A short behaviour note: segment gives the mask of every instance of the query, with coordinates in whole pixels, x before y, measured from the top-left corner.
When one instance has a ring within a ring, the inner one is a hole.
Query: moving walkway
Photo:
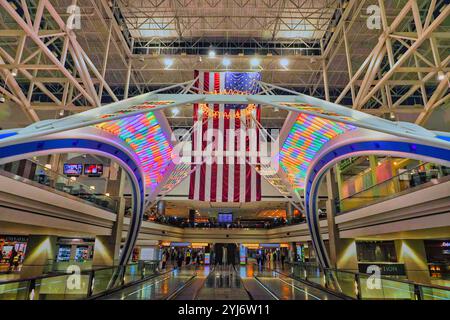
[[[143,282],[118,291],[101,298],[109,300],[331,300],[340,299],[339,297],[330,293],[308,285],[276,271],[264,269],[259,269],[254,265],[242,266],[219,265],[215,266],[203,266],[199,267],[189,266],[179,269],[175,269]]]

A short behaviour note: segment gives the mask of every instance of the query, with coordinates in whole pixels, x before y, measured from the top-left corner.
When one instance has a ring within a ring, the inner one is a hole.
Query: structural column
[[[110,178],[108,181],[107,192],[111,197],[117,201],[117,218],[113,226],[112,231],[110,236],[96,236],[94,247],[93,266],[98,267],[117,265],[119,260],[120,248],[122,239],[123,223],[125,211],[125,199],[123,198],[126,176],[125,171],[119,168],[117,172],[116,180],[111,179],[116,173],[114,169],[110,170]],[[111,162],[111,168],[115,168],[116,164]]]
[[[293,206],[290,202],[287,202],[286,207],[286,220],[289,222],[291,222],[293,218],[294,207]]]
[[[430,277],[428,268],[426,252],[424,242],[423,240],[411,239],[406,239],[404,240],[395,240],[395,245],[397,254],[397,258],[399,263],[404,263],[405,267],[406,273],[408,280],[420,283],[430,284]]]
[[[41,235],[30,235],[27,246],[25,257],[20,274],[21,278],[27,278],[39,276],[46,273],[52,271],[53,264],[56,259],[57,251],[57,236]]]
[[[159,200],[157,203],[157,213],[162,216],[165,216],[166,210],[166,201],[164,200]]]
[[[352,239],[341,239],[340,237],[338,228],[335,222],[336,210],[336,200],[338,199],[338,195],[337,182],[336,184],[334,169],[330,169],[326,175],[328,199],[326,203],[329,240],[329,250],[331,266],[335,268],[351,270],[357,270],[358,268],[357,262],[356,245],[355,241]]]

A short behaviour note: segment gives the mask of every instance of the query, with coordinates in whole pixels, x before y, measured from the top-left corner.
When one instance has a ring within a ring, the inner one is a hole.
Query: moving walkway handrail
[[[177,296],[185,289],[192,284],[193,280],[198,276],[195,274],[191,276],[182,286],[178,288],[173,292],[167,296],[164,300],[172,300]]]
[[[338,292],[335,292],[325,287],[320,286],[316,283],[296,277],[295,275],[290,275],[275,269],[267,268],[271,271],[275,272],[288,278],[297,281],[304,283],[304,284],[315,288],[324,291],[329,294],[330,294],[339,298],[348,300],[349,299],[354,300],[353,298]],[[303,289],[301,289],[294,285],[293,285],[296,289],[301,290]]]
[[[4,281],[0,281],[0,286],[8,284],[26,282],[33,281],[50,278],[75,274],[75,271],[67,273],[68,272],[57,272],[49,274],[33,277],[24,278],[8,280]]]
[[[136,284],[140,281],[144,281],[149,279],[153,276],[161,275],[161,273],[156,273],[157,265],[155,260],[141,265],[135,263],[124,266],[103,267],[86,270],[81,270],[77,273],[74,269],[72,272],[54,272],[33,277],[18,279],[14,279],[0,282],[0,286],[18,284],[19,290],[27,289],[22,299],[29,300],[34,300],[34,291],[38,286],[42,286],[43,280],[60,277],[68,277],[73,275],[88,276],[88,284],[83,299],[87,299],[98,296],[93,294],[93,285],[96,274],[96,272],[100,272],[106,270],[111,270],[113,275],[119,271],[122,276],[120,287],[123,287],[125,279],[127,268],[138,266],[136,272],[131,275],[140,278],[140,279],[132,281],[126,285]],[[151,276],[146,276],[145,273],[147,266],[151,266],[153,270]],[[107,289],[97,295],[100,295],[104,293],[109,293],[109,289]],[[140,269],[139,266],[143,266]]]
[[[450,288],[442,286],[422,283],[420,283],[405,279],[394,279],[384,275],[379,275],[380,279],[390,281],[403,283],[411,285],[417,285],[423,287],[427,287],[441,290],[445,290],[450,291]],[[361,272],[357,272],[353,271],[340,269],[336,268],[324,268],[319,266],[319,265],[311,263],[293,263],[293,265],[297,265],[301,266],[303,265],[308,266],[315,267],[321,270],[331,271],[352,274],[352,275],[356,275],[373,276],[373,274]],[[412,270],[415,271],[424,271],[422,270]],[[372,264],[376,265],[376,263]]]
[[[240,283],[241,283],[243,288],[246,292],[248,295],[250,299],[251,300],[255,300],[253,296],[250,292],[246,287],[243,281],[242,282],[242,278],[239,273],[236,269],[236,267],[237,266],[233,265],[233,268],[235,272],[239,279]]]
[[[321,273],[326,274],[326,271],[330,272],[343,273],[352,275],[357,286],[357,299],[362,299],[361,294],[361,285],[360,281],[361,277],[370,277],[374,275],[369,273],[356,272],[347,270],[343,270],[335,268],[324,268],[316,264],[312,263],[293,263],[293,267],[296,265],[304,268],[308,267],[312,267],[318,269]],[[424,300],[422,288],[426,288],[439,290],[447,292],[450,297],[450,288],[437,285],[426,284],[414,282],[409,280],[401,279],[393,279],[382,275],[378,275],[379,279],[382,280],[406,284],[413,287],[414,291],[415,298],[418,300]],[[304,281],[311,283],[315,283],[309,281],[306,275]],[[297,277],[293,275],[296,279],[303,280]]]
[[[122,283],[120,286],[110,289],[105,290],[105,291],[95,295],[91,294],[85,299],[92,300],[107,296],[124,289],[138,284],[144,282],[148,281],[161,276],[174,272],[177,269],[173,268],[163,272],[157,273],[155,273],[150,276],[146,277],[142,277],[142,278],[132,282],[125,284]]]
[[[265,290],[276,300],[280,300],[280,298],[267,286],[257,277],[259,276],[254,276],[255,279],[261,287]]]

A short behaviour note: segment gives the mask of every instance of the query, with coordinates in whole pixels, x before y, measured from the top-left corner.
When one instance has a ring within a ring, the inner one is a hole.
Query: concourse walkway
[[[277,271],[259,267],[256,265],[251,264],[244,266],[221,265],[211,266],[186,266],[179,269],[173,269],[151,279],[100,298],[108,300],[334,300],[341,299],[331,294],[306,284]]]

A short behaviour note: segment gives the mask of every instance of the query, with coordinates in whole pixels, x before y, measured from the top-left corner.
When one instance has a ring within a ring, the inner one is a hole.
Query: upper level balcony
[[[0,167],[0,175],[54,193],[58,194],[73,200],[82,202],[112,212],[117,212],[118,206],[118,201],[107,194],[96,193],[95,186],[88,186],[78,181],[76,177],[69,177],[51,169],[50,165],[44,165],[29,159],[28,159],[5,164]]]
[[[398,174],[382,182],[378,183],[337,201],[336,206],[338,214],[342,214],[395,198],[449,181],[450,181],[450,168],[426,163],[424,163],[410,169],[401,170]],[[365,176],[361,175],[359,180],[363,180]]]

